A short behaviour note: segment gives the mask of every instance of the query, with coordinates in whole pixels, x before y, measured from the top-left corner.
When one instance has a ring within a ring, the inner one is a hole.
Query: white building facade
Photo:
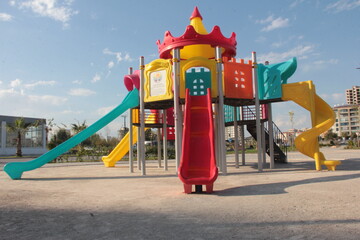
[[[360,105],[356,104],[347,104],[349,105],[345,105],[335,106],[333,109],[335,113],[336,117],[335,123],[332,128],[332,131],[338,135],[339,136],[341,136],[345,134],[349,136],[351,136],[353,133],[358,134],[360,133]]]
[[[37,121],[40,123],[37,127],[34,126],[29,128],[22,136],[22,155],[41,155],[47,152],[47,142],[46,119],[28,118],[23,117],[26,123],[33,123]],[[1,115],[0,116],[0,156],[10,156],[16,154],[17,134],[13,132],[8,131],[7,126],[13,124],[15,120],[22,117],[7,116]]]

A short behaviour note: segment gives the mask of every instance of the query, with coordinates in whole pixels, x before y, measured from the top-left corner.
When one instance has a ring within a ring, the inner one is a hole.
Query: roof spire
[[[202,21],[203,19],[199,11],[197,6],[196,5],[190,18],[191,21],[194,17],[195,18],[197,17],[201,18]]]
[[[190,18],[190,25],[194,27],[195,31],[199,33],[200,34],[208,34],[208,33],[204,25],[203,24],[202,19],[203,19],[197,7],[195,7],[193,12]]]

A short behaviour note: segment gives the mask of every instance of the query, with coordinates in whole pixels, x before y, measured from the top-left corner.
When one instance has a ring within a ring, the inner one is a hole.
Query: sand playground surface
[[[105,168],[101,162],[91,163],[66,163],[48,164],[39,169],[24,173],[22,180],[11,180],[4,171],[0,170],[0,240],[13,239],[138,239],[360,239],[360,150],[350,150],[321,148],[328,160],[342,160],[336,171],[315,171],[315,165],[313,160],[297,152],[288,153],[289,164],[276,164],[276,169],[265,169],[260,174],[256,168],[256,154],[247,154],[246,166],[234,167],[234,155],[228,155],[228,172],[226,176],[220,174],[214,185],[214,194],[184,194],[182,184],[175,173],[174,161],[170,161],[170,166],[168,172],[158,168],[156,161],[147,162],[147,176],[141,176],[141,171],[137,170],[130,174],[126,162],[121,162],[114,168]],[[0,159],[1,170],[6,162],[19,160],[4,159]]]

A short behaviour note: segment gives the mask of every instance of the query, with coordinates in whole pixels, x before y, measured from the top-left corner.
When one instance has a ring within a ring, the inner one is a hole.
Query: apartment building
[[[360,86],[354,86],[350,89],[347,89],[346,92],[346,103],[349,105],[360,104]]]
[[[338,105],[333,108],[334,111],[336,116],[336,120],[334,126],[333,124],[332,130],[333,132],[338,134],[338,136],[343,136],[341,135],[346,134],[350,136],[353,133],[360,133],[360,105],[358,104],[348,104],[344,105]],[[354,98],[351,100],[354,101]]]

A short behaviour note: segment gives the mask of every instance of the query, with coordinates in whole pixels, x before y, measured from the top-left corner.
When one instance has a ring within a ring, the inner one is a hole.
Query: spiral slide
[[[185,113],[184,118],[183,141],[181,162],[179,168],[179,177],[184,184],[184,189],[185,193],[191,193],[192,185],[206,185],[206,192],[210,194],[213,190],[213,184],[218,175],[218,170],[216,165],[214,139],[214,132],[212,108],[210,90],[208,87],[207,91],[207,95],[197,96],[191,96],[188,89],[186,89]]]
[[[9,163],[4,166],[4,171],[13,179],[20,179],[23,172],[33,170],[38,168],[44,165],[57,157],[62,154],[66,152],[86,139],[101,129],[123,113],[128,109],[133,108],[139,105],[139,92],[135,87],[125,98],[122,103],[115,108],[103,117],[91,125],[87,128],[43,155],[31,161],[25,162],[13,162]]]
[[[318,136],[332,127],[335,121],[335,116],[331,107],[322,99],[316,94],[315,86],[312,81],[306,81],[302,82],[285,84],[282,85],[282,100],[291,100],[311,112],[312,128],[299,135],[295,140],[295,146],[303,154],[315,159],[316,169],[318,171],[322,170],[322,165],[326,166],[328,170],[335,170],[336,166],[342,162],[338,161],[326,160],[323,154],[319,149]]]

